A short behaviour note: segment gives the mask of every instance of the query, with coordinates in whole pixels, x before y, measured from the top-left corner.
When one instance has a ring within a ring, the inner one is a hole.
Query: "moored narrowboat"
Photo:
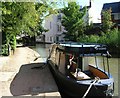
[[[94,97],[98,96],[102,98],[111,97],[113,96],[114,90],[114,80],[111,74],[110,75],[109,63],[109,59],[111,56],[108,51],[106,45],[98,44],[77,43],[73,42],[73,43],[66,42],[64,43],[55,43],[51,45],[49,56],[47,59],[47,62],[53,75],[55,79],[59,89],[62,96],[65,95],[68,97],[73,98],[77,98]],[[97,57],[102,57],[102,59],[101,68],[97,61]],[[94,64],[92,64],[90,63],[90,59],[94,60]],[[108,62],[105,62],[105,58],[106,60]]]

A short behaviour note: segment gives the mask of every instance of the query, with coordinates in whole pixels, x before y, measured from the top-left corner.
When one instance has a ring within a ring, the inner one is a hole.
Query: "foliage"
[[[118,47],[118,41],[120,38],[118,38],[119,31],[117,30],[119,29],[113,29],[115,30],[110,30],[112,31],[105,33],[107,34],[103,34],[100,38],[99,42],[102,43],[106,44],[112,47],[114,47],[112,46]]]
[[[120,35],[120,31],[119,33],[118,29],[114,29],[108,32],[104,33],[103,32],[101,36],[95,35],[84,35],[84,37],[81,37],[81,41],[79,42],[84,42],[95,43],[99,43],[106,44],[110,47],[119,47],[120,37],[117,37]]]
[[[69,2],[68,5],[68,7],[65,7],[62,11],[62,12],[64,15],[63,19],[62,20],[62,24],[65,28],[66,32],[64,32],[65,36],[65,40],[66,39],[73,41],[78,41],[80,36],[83,35],[84,30],[85,28],[85,24],[83,18],[84,14],[85,16],[86,9],[87,8],[85,8],[81,10],[80,11],[80,6],[78,5],[74,2]]]
[[[1,8],[2,10],[2,28],[3,42],[2,40],[3,44],[3,45],[10,44],[11,48],[14,49],[15,49],[16,45],[16,37],[17,35],[21,35],[22,34],[27,35],[33,37],[31,36],[36,36],[45,30],[42,25],[42,22],[46,12],[49,12],[50,8],[49,4],[46,2],[42,3],[44,2],[39,3],[38,1],[38,3],[30,2],[2,2]]]
[[[99,36],[97,35],[84,35],[80,38],[80,42],[87,43],[97,43],[99,39]]]
[[[120,48],[120,29],[118,32],[118,45]]]
[[[11,50],[15,50],[16,46],[16,37],[13,35],[11,35],[9,45],[10,43],[11,49]]]
[[[8,52],[9,48],[8,50],[8,46],[9,45],[5,44],[3,45],[2,46],[2,55],[7,56],[9,55],[9,50]]]
[[[110,31],[110,30],[113,25],[111,14],[112,9],[111,11],[111,9],[103,11],[102,12],[102,28],[104,32],[106,32]]]
[[[13,50],[14,48],[15,50],[16,44],[16,36],[17,34],[21,34],[22,32],[23,31],[30,35],[34,35],[34,31],[33,33],[31,29],[34,29],[37,24],[38,18],[39,18],[34,7],[35,6],[34,3],[29,3],[21,2],[15,3],[17,2],[2,2],[2,35],[6,35],[2,38],[4,38],[3,41],[3,45],[6,44],[8,45],[9,43]]]
[[[120,31],[116,28],[113,29],[112,26],[113,28],[113,23],[111,19],[111,9],[104,11],[102,11],[102,30],[100,35],[92,35],[94,34],[90,35],[85,35],[85,33],[83,37],[79,37],[79,41],[82,42],[97,43],[107,44],[109,47],[113,48],[113,47],[118,49],[120,45],[120,36],[119,38],[120,34]],[[91,30],[93,26],[92,27],[92,23],[90,26],[87,26],[85,32],[87,31],[88,33],[90,29]]]

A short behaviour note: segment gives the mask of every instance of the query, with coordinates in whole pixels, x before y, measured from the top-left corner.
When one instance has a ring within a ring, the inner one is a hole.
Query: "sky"
[[[102,21],[99,19],[101,19],[100,14],[104,3],[110,3],[115,2],[119,2],[120,0],[92,0],[92,6],[90,10],[90,12],[92,19],[93,23],[98,23]],[[84,6],[88,6],[89,4],[89,0],[78,0],[78,4]]]

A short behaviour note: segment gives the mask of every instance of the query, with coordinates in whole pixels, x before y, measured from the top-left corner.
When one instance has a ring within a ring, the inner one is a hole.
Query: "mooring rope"
[[[90,85],[85,93],[82,98],[85,98],[89,92],[92,86],[93,85],[101,79],[99,77],[95,77],[95,79]]]

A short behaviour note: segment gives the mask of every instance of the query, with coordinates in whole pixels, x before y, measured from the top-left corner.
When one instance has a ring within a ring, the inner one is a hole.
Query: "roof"
[[[107,10],[111,8],[112,9],[112,13],[120,13],[120,2],[115,2],[111,3],[105,3],[103,6],[102,10]]]
[[[57,49],[62,51],[66,51],[68,53],[72,53],[76,55],[85,56],[89,56],[87,55],[92,56],[98,55],[101,56],[103,54],[107,54],[107,49],[106,45],[94,43],[85,43],[71,42],[73,43],[67,42],[63,42],[65,43],[59,43],[59,45]]]
[[[83,43],[78,44],[66,43],[62,43],[60,44],[61,46],[70,47],[82,48],[85,47],[83,48],[92,47],[97,47],[95,48],[100,47],[103,45],[97,44],[81,44]]]

